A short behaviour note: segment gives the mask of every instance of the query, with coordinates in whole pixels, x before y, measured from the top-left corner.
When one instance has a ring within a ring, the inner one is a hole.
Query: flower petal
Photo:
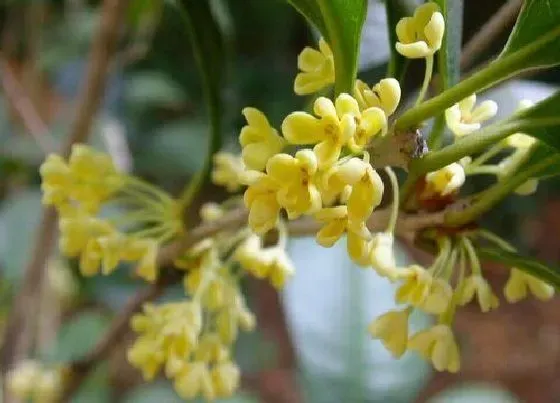
[[[290,114],[285,118],[282,124],[282,133],[289,143],[296,145],[305,144],[315,144],[322,140],[321,124],[320,120],[304,112],[297,111]]]

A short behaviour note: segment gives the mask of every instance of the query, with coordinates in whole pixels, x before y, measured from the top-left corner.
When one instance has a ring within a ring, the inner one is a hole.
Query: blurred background
[[[347,258],[344,245],[327,250],[319,248],[312,239],[293,239],[289,249],[299,272],[280,295],[258,280],[245,285],[259,324],[256,332],[242,336],[237,346],[238,360],[244,372],[242,392],[230,402],[466,402],[554,402],[560,400],[560,299],[545,303],[529,300],[513,305],[503,304],[498,310],[482,315],[474,304],[459,310],[455,329],[462,348],[463,370],[457,375],[435,373],[428,364],[411,354],[394,361],[378,341],[371,341],[366,330],[369,321],[393,306],[393,287],[370,271],[359,270]],[[99,17],[99,1],[77,0],[2,0],[0,6],[0,328],[5,321],[13,296],[21,281],[23,268],[29,256],[40,211],[39,166],[46,153],[57,149],[64,139],[75,112],[75,100],[81,87],[88,52]],[[96,117],[91,144],[110,153],[121,167],[160,185],[175,195],[203,163],[208,127],[197,70],[182,21],[164,0],[131,0],[101,111]],[[295,97],[292,90],[297,55],[305,45],[312,45],[316,38],[305,22],[284,0],[209,0],[214,14],[226,36],[227,46],[225,129],[225,149],[237,151],[237,135],[244,122],[240,110],[249,105],[263,110],[277,128],[286,113],[304,107],[309,100]],[[81,280],[73,264],[54,256],[48,264],[48,289],[42,298],[39,355],[43,360],[70,360],[89,350],[109,324],[112,317],[142,284],[130,278],[124,270],[117,270],[112,276]],[[560,182],[552,180],[540,184],[536,196],[510,198],[485,219],[485,225],[540,258],[556,264],[560,257]],[[164,379],[144,385],[139,374],[126,363],[125,350],[130,337],[89,378],[75,397],[75,402],[180,402]],[[371,0],[361,50],[360,77],[372,84],[384,76],[389,52],[384,4],[380,1]],[[483,95],[499,103],[501,114],[512,113],[520,99],[540,100],[555,90],[560,77],[555,71],[506,84]],[[505,2],[496,0],[465,0],[463,42],[467,42]],[[502,49],[514,20],[509,21],[491,46],[473,62],[473,67],[489,60]],[[498,291],[507,277],[507,267],[486,266],[488,277]],[[427,261],[428,257],[404,244],[398,250],[400,262]],[[405,83],[413,90],[423,75],[422,64],[412,65]],[[226,196],[217,188],[204,189],[207,199],[220,200]],[[430,323],[427,317],[415,315],[412,324],[418,329]],[[483,180],[468,185],[477,188],[484,185]]]

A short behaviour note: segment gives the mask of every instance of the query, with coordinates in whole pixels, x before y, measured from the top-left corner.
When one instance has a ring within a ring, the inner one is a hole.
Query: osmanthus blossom
[[[265,168],[268,160],[273,156],[281,152],[286,144],[286,140],[278,134],[277,130],[272,127],[264,114],[256,108],[252,108],[246,107],[242,112],[247,121],[247,125],[242,128],[239,137],[239,142],[242,148],[242,158],[247,169],[261,171]]]
[[[398,41],[396,44],[396,50],[402,55],[410,59],[423,58],[431,56],[441,48],[445,27],[444,19],[437,5],[431,1],[416,8],[413,16],[403,18],[397,23],[396,30]]]
[[[294,83],[294,92],[299,95],[307,95],[321,90],[333,84],[335,80],[334,60],[332,52],[329,46],[322,37],[319,41],[319,50],[309,47],[305,47],[303,51],[299,54],[297,62],[298,67],[301,72],[297,74]]]
[[[447,125],[454,134],[459,137],[467,135],[481,128],[481,124],[495,116],[498,110],[498,106],[497,103],[491,100],[485,100],[475,107],[476,101],[476,94],[472,94],[446,110],[445,115]]]
[[[383,134],[387,126],[386,116],[382,109],[375,107],[371,107],[362,111],[355,98],[343,93],[337,97],[334,103],[329,98],[319,97],[314,104],[314,116],[302,111],[293,112],[286,117],[282,124],[282,133],[290,144],[298,145],[315,144],[314,151],[317,156],[318,163],[320,168],[328,167],[339,159],[342,148],[346,145],[355,152],[360,151],[372,137]]]

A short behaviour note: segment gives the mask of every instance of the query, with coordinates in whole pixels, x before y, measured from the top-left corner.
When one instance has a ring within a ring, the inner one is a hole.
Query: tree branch
[[[32,348],[34,325],[36,318],[38,299],[44,280],[45,265],[53,245],[56,232],[56,211],[51,207],[44,207],[43,212],[31,258],[25,270],[23,282],[18,294],[16,295],[12,311],[5,331],[4,346],[2,353],[2,373],[6,372],[19,360],[27,356]],[[105,0],[102,5],[100,25],[95,35],[93,42],[83,89],[78,104],[77,113],[70,128],[68,138],[63,150],[63,155],[67,157],[70,153],[73,144],[86,141],[89,135],[92,122],[101,102],[109,72],[110,62],[115,51],[121,25],[127,4],[127,0]],[[5,387],[5,403],[10,400]]]
[[[496,39],[515,19],[519,13],[523,2],[522,0],[509,0],[491,17],[469,41],[464,47],[462,53],[460,63],[461,70],[466,70],[472,66],[476,60],[478,56],[494,43]]]
[[[177,276],[178,272],[172,271],[163,274],[158,282],[140,291],[130,299],[123,311],[118,314],[107,332],[86,356],[70,365],[71,376],[64,393],[64,400],[68,398],[76,391],[87,376],[95,367],[100,360],[104,359],[123,337],[128,329],[130,318],[140,310],[143,304],[161,295],[166,286],[181,280],[181,276]],[[159,267],[164,267],[169,265],[187,249],[203,239],[211,237],[224,230],[240,228],[246,224],[248,213],[246,209],[240,208],[228,213],[219,220],[201,225],[197,227],[180,239],[166,246],[160,250],[157,260]],[[410,239],[410,234],[427,227],[442,225],[445,211],[433,213],[422,213],[417,215],[401,213],[396,228],[397,235]],[[290,236],[294,237],[313,236],[320,228],[320,224],[309,217],[307,217],[287,223]],[[390,209],[380,209],[373,212],[367,224],[369,229],[374,232],[385,230],[389,220]]]
[[[52,151],[54,151],[55,145],[54,139],[50,136],[50,132],[48,127],[39,114],[30,98],[21,84],[20,84],[5,58],[0,57],[0,79],[5,98],[20,117],[25,128],[33,138],[44,153],[47,154]]]

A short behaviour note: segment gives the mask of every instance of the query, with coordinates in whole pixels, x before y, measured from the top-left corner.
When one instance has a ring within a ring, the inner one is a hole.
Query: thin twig
[[[50,136],[50,131],[47,125],[39,114],[30,98],[5,59],[0,56],[0,79],[3,91],[6,99],[19,116],[26,130],[33,138],[44,153],[47,154],[55,150],[55,140]]]
[[[15,299],[12,311],[6,328],[2,356],[2,373],[6,372],[19,360],[27,356],[33,345],[33,329],[36,318],[38,300],[44,281],[44,268],[55,240],[56,230],[56,213],[52,207],[45,207],[43,212],[34,247],[29,264],[26,268],[22,285]],[[63,150],[63,155],[67,157],[70,153],[73,144],[87,140],[94,117],[102,100],[109,71],[110,62],[114,53],[127,4],[127,0],[105,0],[102,5],[100,25],[95,35],[89,60],[88,68],[84,81],[84,87],[78,102],[77,114],[70,128],[68,139]],[[5,387],[5,402],[9,401]]]
[[[519,13],[524,0],[509,0],[491,17],[469,41],[464,47],[462,53],[460,63],[461,70],[467,70],[475,63],[478,56],[494,43],[496,39],[507,27],[511,25]]]

